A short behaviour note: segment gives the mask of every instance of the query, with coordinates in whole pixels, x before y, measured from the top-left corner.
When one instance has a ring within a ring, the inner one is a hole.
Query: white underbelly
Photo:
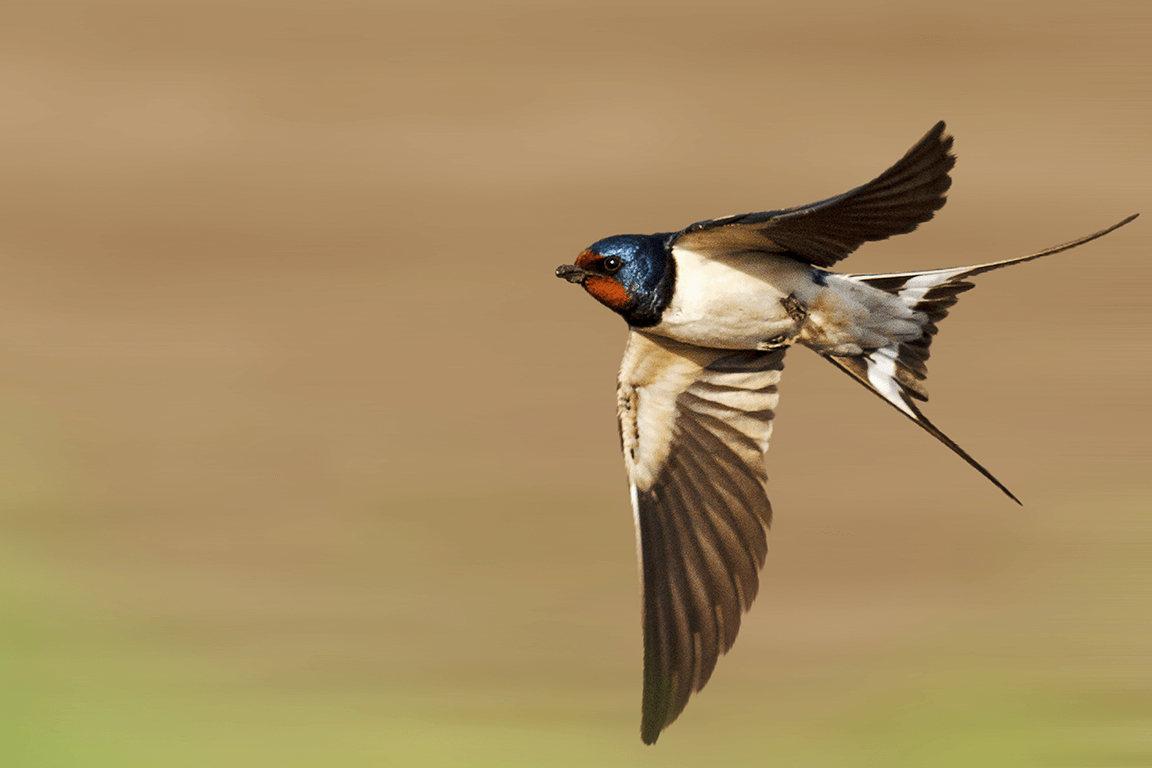
[[[750,349],[769,340],[795,331],[795,322],[780,301],[793,294],[804,303],[818,288],[811,281],[811,269],[793,260],[768,254],[750,254],[708,259],[685,249],[673,249],[676,266],[676,282],[672,300],[658,325],[646,330],[684,342],[709,347]]]

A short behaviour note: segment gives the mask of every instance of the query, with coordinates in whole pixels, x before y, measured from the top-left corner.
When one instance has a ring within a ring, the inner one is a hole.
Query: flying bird
[[[721,654],[733,647],[743,614],[757,594],[772,511],[767,495],[765,462],[785,353],[795,343],[811,348],[939,440],[1019,504],[1007,487],[920,413],[917,401],[927,401],[926,364],[936,328],[976,275],[1075,248],[1131,222],[1138,214],[1096,233],[1030,255],[973,266],[889,274],[840,274],[829,269],[865,243],[913,231],[944,205],[954,163],[953,140],[941,120],[893,166],[868,183],[837,196],[798,207],[705,220],[673,233],[613,236],[595,242],[555,275],[577,285],[626,320],[630,330],[617,384],[618,422],[638,540],[642,592],[644,653],[641,738],[650,745],[682,712],[691,694],[705,687]]]

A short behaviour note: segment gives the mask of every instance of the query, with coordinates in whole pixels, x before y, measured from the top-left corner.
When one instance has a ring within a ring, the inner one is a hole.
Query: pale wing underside
[[[734,643],[742,617],[758,591],[760,570],[766,556],[771,509],[765,490],[764,454],[768,446],[785,350],[764,352],[703,349],[633,331],[619,381],[620,428],[636,521],[643,593],[644,677],[641,736],[649,744],[680,714],[692,692],[700,690],[708,680],[720,655]]]
[[[949,174],[956,161],[950,150],[954,139],[944,133],[945,126],[942,120],[934,126],[903,158],[873,181],[837,196],[813,203],[788,209],[732,216],[695,223],[677,235],[674,244],[695,252],[711,256],[751,251],[788,254],[802,261],[822,267],[830,267],[865,243],[913,231],[919,224],[928,221],[946,202],[945,194],[952,183]]]

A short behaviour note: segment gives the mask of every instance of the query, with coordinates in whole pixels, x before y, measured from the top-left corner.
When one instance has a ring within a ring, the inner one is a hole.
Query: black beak
[[[562,265],[557,268],[555,273],[558,278],[565,279],[571,283],[583,284],[588,274],[582,269],[573,265]]]

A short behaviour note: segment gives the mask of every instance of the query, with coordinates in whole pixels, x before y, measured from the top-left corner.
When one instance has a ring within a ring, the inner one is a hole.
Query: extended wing
[[[733,646],[743,614],[758,592],[760,570],[766,557],[771,508],[765,489],[767,477],[764,465],[785,349],[766,352],[704,349],[633,331],[619,377],[618,399],[621,436],[636,523],[642,582],[644,646],[644,674],[641,736],[649,744],[683,711],[690,694],[705,687],[719,656]]]
[[[677,235],[673,242],[679,247],[706,255],[756,251],[787,254],[816,266],[829,267],[850,254],[865,242],[879,240],[913,231],[919,224],[929,220],[946,202],[945,194],[951,183],[949,172],[956,162],[950,151],[954,139],[944,133],[945,125],[942,120],[934,126],[901,160],[871,182],[829,199],[784,210],[738,215],[695,223]]]

